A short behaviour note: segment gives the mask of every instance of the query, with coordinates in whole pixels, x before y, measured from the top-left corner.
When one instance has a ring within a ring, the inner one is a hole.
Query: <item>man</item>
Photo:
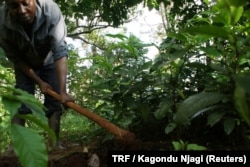
[[[16,88],[19,88],[33,94],[35,89],[35,83],[40,87],[41,92],[45,94],[44,106],[48,109],[45,111],[48,118],[49,126],[55,131],[57,138],[57,146],[59,146],[58,138],[59,138],[60,117],[62,113],[61,103],[65,103],[74,100],[66,92],[67,60],[67,50],[65,42],[66,28],[63,17],[59,8],[56,3],[51,0],[5,0],[3,5],[0,9],[0,46],[4,49],[9,60],[13,62],[14,66],[16,81]],[[52,97],[46,94],[48,88],[52,89],[60,94],[61,101],[59,102]],[[19,110],[19,114],[26,114],[32,111],[24,105],[22,105]],[[24,126],[24,120],[17,117],[14,117],[13,122]]]

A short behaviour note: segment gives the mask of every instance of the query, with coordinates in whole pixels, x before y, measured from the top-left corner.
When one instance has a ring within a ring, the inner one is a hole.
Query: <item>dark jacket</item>
[[[39,68],[39,67],[53,63],[56,60],[68,54],[66,45],[65,41],[66,33],[66,28],[65,24],[64,19],[59,8],[57,4],[51,0],[37,0],[37,8],[36,15],[31,34],[31,38],[26,34],[24,30],[18,23],[10,14],[7,7],[4,5],[0,7],[0,46],[4,49],[9,60],[15,63],[21,61],[34,68]]]

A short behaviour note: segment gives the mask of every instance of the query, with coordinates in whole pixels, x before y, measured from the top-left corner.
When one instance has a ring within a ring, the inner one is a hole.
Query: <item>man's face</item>
[[[5,0],[7,6],[11,14],[18,19],[21,23],[25,24],[29,24],[33,23],[36,13],[36,0]]]

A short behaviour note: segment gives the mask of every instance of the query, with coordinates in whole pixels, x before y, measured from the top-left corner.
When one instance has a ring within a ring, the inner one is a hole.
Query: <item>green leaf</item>
[[[5,58],[5,54],[4,50],[0,47],[0,58]]]
[[[203,0],[206,5],[209,5],[210,1],[208,0]]]
[[[112,64],[110,62],[109,63],[107,59],[104,58],[106,57],[100,56],[94,56],[93,59],[95,61],[95,65],[99,65],[97,67],[97,69],[104,69],[108,72],[112,72],[112,68],[113,68]]]
[[[226,113],[227,112],[219,111],[218,112],[214,112],[208,116],[207,120],[207,124],[211,127],[213,126],[221,120]]]
[[[187,32],[191,34],[195,34],[208,35],[212,37],[222,37],[220,38],[228,39],[230,35],[228,29],[227,29],[224,27],[220,27],[212,25],[204,25],[200,26],[187,28],[182,31]]]
[[[39,127],[41,128],[48,133],[48,134],[54,143],[56,140],[56,136],[53,130],[48,126],[48,122],[47,121],[45,122],[42,121],[34,115],[32,114],[21,114],[17,115],[21,118],[22,118],[26,120],[29,120],[34,123]]]
[[[187,143],[185,143],[181,140],[179,141],[173,141],[172,144],[174,148],[175,151],[183,151],[185,148],[185,144]]]
[[[122,34],[107,34],[105,35],[112,38],[116,38],[121,40],[128,39],[128,37]]]
[[[232,118],[227,118],[224,122],[224,130],[227,135],[228,135],[234,130],[235,126],[235,120]]]
[[[187,38],[184,34],[180,33],[169,32],[168,35],[168,37],[170,37],[183,41],[187,41]]]
[[[177,124],[175,123],[170,123],[166,126],[165,131],[165,133],[168,134],[174,130],[177,126]]]
[[[7,96],[3,96],[2,99],[2,103],[4,104],[4,108],[8,111],[10,112],[11,117],[12,119],[17,112],[21,105],[20,101],[16,100],[17,99],[10,98]]]
[[[160,103],[159,108],[159,110],[158,108],[154,114],[155,118],[159,120],[163,119],[167,114],[171,108],[171,102],[169,101],[164,101]]]
[[[189,97],[180,104],[174,118],[175,122],[180,124],[184,124],[188,123],[191,118],[192,117],[201,111],[205,109],[206,111],[206,108],[212,109],[215,108],[210,106],[213,105],[223,100],[226,97],[222,94],[210,92],[205,92],[203,93],[197,94]]]
[[[186,147],[187,151],[202,151],[207,150],[207,148],[203,146],[201,146],[197,144],[187,144],[187,149]]]
[[[228,2],[230,6],[241,7],[239,6],[244,6],[246,4],[247,0],[226,0],[227,2],[227,4]]]
[[[250,93],[250,83],[249,85],[250,81],[250,75],[238,75],[233,77],[234,79],[234,80],[238,86],[243,87],[241,88],[245,90],[243,91],[246,91],[249,95]]]
[[[184,57],[185,53],[189,50],[187,49],[181,49],[179,50],[178,50],[175,52],[171,54],[171,61],[174,61],[179,58]]]
[[[47,121],[46,117],[45,116],[45,111],[44,113],[45,108],[42,103],[35,98],[32,94],[27,93],[27,92],[20,89],[17,89],[13,87],[9,87],[9,89],[13,91],[13,94],[7,94],[3,96],[3,98],[7,98],[12,100],[15,101],[19,101],[19,102],[24,104],[29,108],[32,110],[33,114],[34,114],[40,118],[41,120],[46,121]],[[16,110],[15,112],[13,111],[15,113],[18,111]],[[18,109],[20,107],[19,105]]]
[[[246,1],[244,0],[242,2],[234,0],[219,0],[218,2],[213,8],[215,11],[216,12],[218,13],[214,19],[214,22],[217,23],[222,23],[226,25],[233,25],[238,22],[241,17],[242,16],[244,11],[243,6],[245,5]]]
[[[219,50],[214,47],[202,47],[201,50],[205,52],[208,56],[218,57],[221,56],[221,53],[218,51]]]
[[[218,7],[217,10],[218,13],[216,14],[213,20],[213,23],[216,24],[223,25],[227,25],[227,26],[231,24],[231,16],[229,10],[223,6],[224,7]]]
[[[141,117],[144,122],[149,122],[151,114],[150,111],[150,107],[146,104],[140,104],[139,108],[138,108],[141,114]]]
[[[235,107],[237,110],[242,119],[246,121],[246,122],[250,127],[250,113],[248,103],[246,100],[246,93],[245,89],[241,86],[242,85],[236,84],[236,87],[234,91],[234,99]]]
[[[244,16],[249,19],[250,19],[250,9],[246,10],[245,10],[243,14],[243,16]]]
[[[121,42],[120,44],[119,42],[119,46],[124,49],[128,51],[130,51],[128,52],[132,54],[131,55],[135,56],[136,54],[136,50],[132,45]]]
[[[48,159],[46,148],[46,147],[44,143],[43,138],[33,131],[31,129],[23,127],[19,125],[14,124],[11,128],[11,132],[12,140],[14,147],[14,149],[23,167],[47,167]]]
[[[231,17],[231,24],[235,24],[239,21],[243,14],[244,10],[242,6],[240,7],[230,7]]]

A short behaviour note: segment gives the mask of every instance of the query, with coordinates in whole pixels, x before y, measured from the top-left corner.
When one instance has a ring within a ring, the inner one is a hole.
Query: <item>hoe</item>
[[[120,128],[110,122],[106,119],[82,107],[78,105],[73,102],[67,102],[66,105],[67,106],[72,109],[85,116],[89,119],[93,121],[99,125],[112,134],[115,135],[118,140],[128,143],[133,142],[135,139],[135,134],[133,133]],[[60,97],[57,93],[50,89],[49,90],[48,88],[47,93],[53,97],[58,100],[60,100]]]

